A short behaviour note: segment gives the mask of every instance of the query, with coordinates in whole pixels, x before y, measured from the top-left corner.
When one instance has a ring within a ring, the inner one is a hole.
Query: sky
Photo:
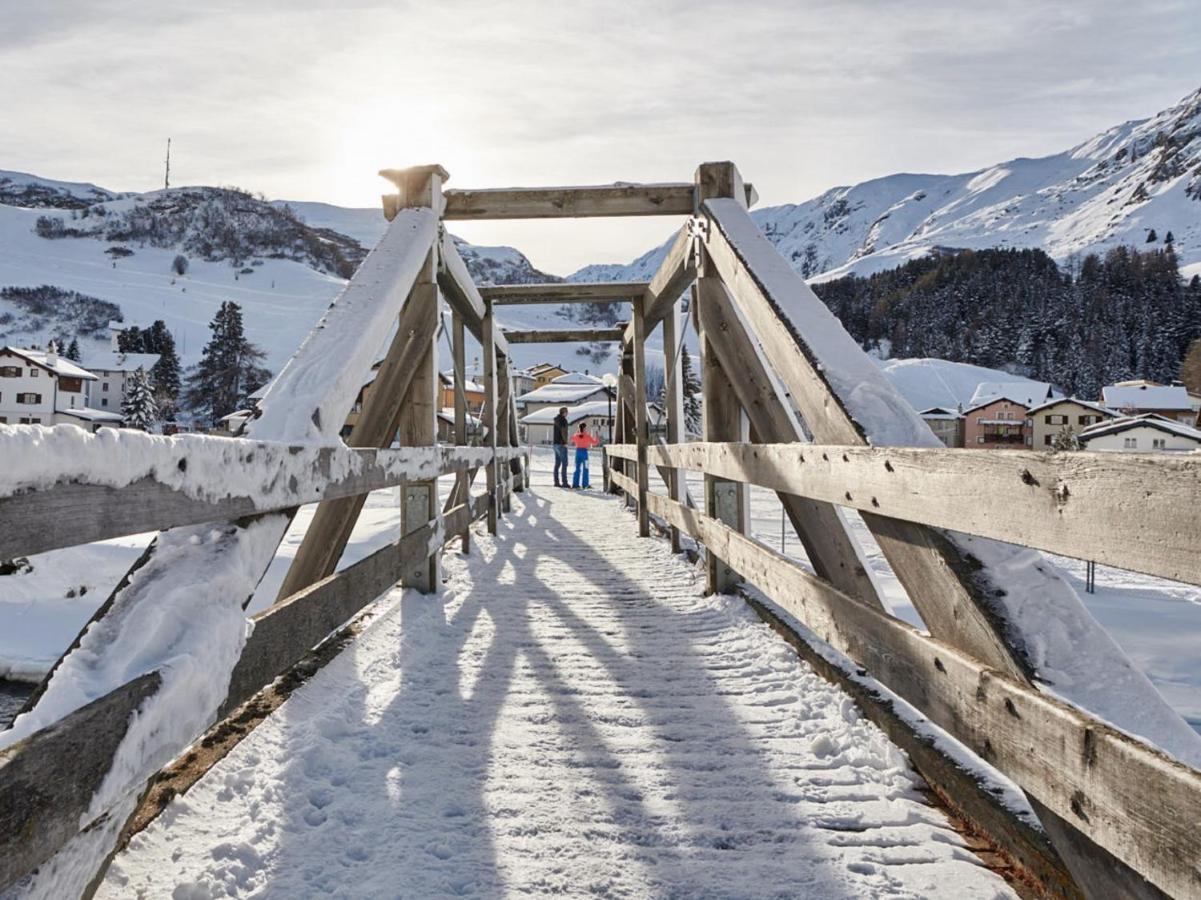
[[[468,188],[647,181],[690,181],[699,161],[733,159],[767,205],[802,201],[831,188],[901,171],[960,172],[1012,158],[1057,153],[1116,123],[1152,115],[1201,86],[1201,0],[988,0],[805,0],[801,2],[522,2],[259,0],[175,3],[170,0],[0,0],[0,167],[129,191],[161,187],[166,137],[172,137],[172,184],[235,185],[276,198],[373,207],[386,187],[377,170],[438,162],[452,174],[447,186]],[[627,262],[669,236],[675,223],[654,219],[457,223],[453,230],[475,243],[511,243],[547,272],[564,275],[590,262]]]

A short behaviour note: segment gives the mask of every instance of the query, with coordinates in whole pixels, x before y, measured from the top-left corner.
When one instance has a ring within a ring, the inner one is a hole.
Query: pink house
[[[1022,449],[1032,445],[1032,432],[1028,422],[1028,407],[1016,400],[1004,397],[997,397],[967,409],[964,413],[964,447],[971,449]]]

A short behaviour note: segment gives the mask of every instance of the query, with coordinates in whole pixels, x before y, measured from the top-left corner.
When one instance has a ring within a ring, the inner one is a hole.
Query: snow
[[[603,401],[591,401],[568,407],[567,420],[570,424],[590,416],[597,416],[608,417],[611,411],[615,409],[615,401],[601,400]],[[520,421],[524,424],[551,424],[558,414],[558,409],[553,407],[547,407],[536,411],[524,417]],[[648,412],[652,411],[650,404],[648,404]]]
[[[699,577],[659,541],[637,541],[631,517],[608,495],[549,491],[549,454],[535,454],[536,495],[518,495],[498,537],[477,536],[470,558],[447,555],[447,587],[435,597],[393,590],[372,608],[373,619],[353,646],[320,671],[116,858],[98,897],[391,895],[486,896],[557,893],[617,896],[1011,897],[1012,891],[973,856],[940,813],[928,805],[906,760],[843,694],[814,673],[737,599],[701,596]]]
[[[1189,396],[1185,387],[1177,385],[1169,386],[1156,386],[1140,385],[1136,386],[1109,385],[1102,387],[1102,403],[1113,410],[1131,409],[1150,410],[1173,410],[1188,411],[1192,409]]]
[[[920,410],[933,407],[958,408],[968,406],[980,383],[989,381],[1034,382],[990,368],[932,358],[888,359],[877,362],[883,374],[915,409]]]
[[[517,398],[518,402],[533,403],[555,403],[560,402],[566,404],[582,401],[597,395],[605,395],[606,389],[602,384],[589,382],[581,384],[572,383],[562,384],[552,382],[523,395]]]
[[[569,372],[565,374],[552,379],[552,384],[575,385],[598,385],[603,383],[601,378],[587,373]]]
[[[83,360],[80,364],[83,368],[92,371],[107,371],[134,372],[140,368],[148,372],[158,363],[161,355],[152,353],[125,353],[118,350],[90,350],[83,355]]]
[[[60,376],[80,378],[87,380],[96,380],[96,376],[75,364],[60,354],[51,363],[49,351],[10,346],[5,346],[1,349],[22,357],[46,370],[54,372]]]
[[[979,384],[968,404],[969,409],[985,405],[1000,399],[1008,400],[1016,404],[1027,407],[1043,404],[1052,394],[1052,389],[1049,383],[1024,380],[1013,382],[984,382]]]
[[[1201,442],[1201,430],[1182,423],[1153,414],[1146,414],[1138,416],[1122,417],[1090,426],[1082,431],[1080,437],[1085,440],[1104,435],[1117,433],[1139,427],[1147,427]]]

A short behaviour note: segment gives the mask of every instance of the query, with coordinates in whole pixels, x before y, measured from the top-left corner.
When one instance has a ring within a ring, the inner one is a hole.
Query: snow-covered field
[[[478,537],[470,559],[447,554],[447,586],[439,597],[391,591],[374,608],[375,618],[355,644],[321,671],[116,858],[99,897],[509,896],[535,894],[680,897],[1011,897],[1007,884],[981,866],[938,811],[928,806],[905,759],[843,694],[816,675],[738,600],[701,596],[699,576],[660,541],[639,541],[614,497],[552,489],[545,454],[538,454],[537,493],[518,496],[498,538]]]

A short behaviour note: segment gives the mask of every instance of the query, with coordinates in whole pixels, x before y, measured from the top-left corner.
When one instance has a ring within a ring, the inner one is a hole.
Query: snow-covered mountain
[[[1058,260],[1123,244],[1161,248],[1170,236],[1185,272],[1201,271],[1201,93],[1200,89],[1152,118],[1117,125],[1062,153],[1037,159],[1019,158],[973,172],[954,175],[897,174],[850,186],[836,187],[806,202],[758,209],[751,215],[768,237],[805,278],[825,280],[852,272],[863,274],[889,269],[939,248],[1039,247]],[[666,243],[626,265],[587,266],[568,280],[642,280],[652,275],[668,248]]]

